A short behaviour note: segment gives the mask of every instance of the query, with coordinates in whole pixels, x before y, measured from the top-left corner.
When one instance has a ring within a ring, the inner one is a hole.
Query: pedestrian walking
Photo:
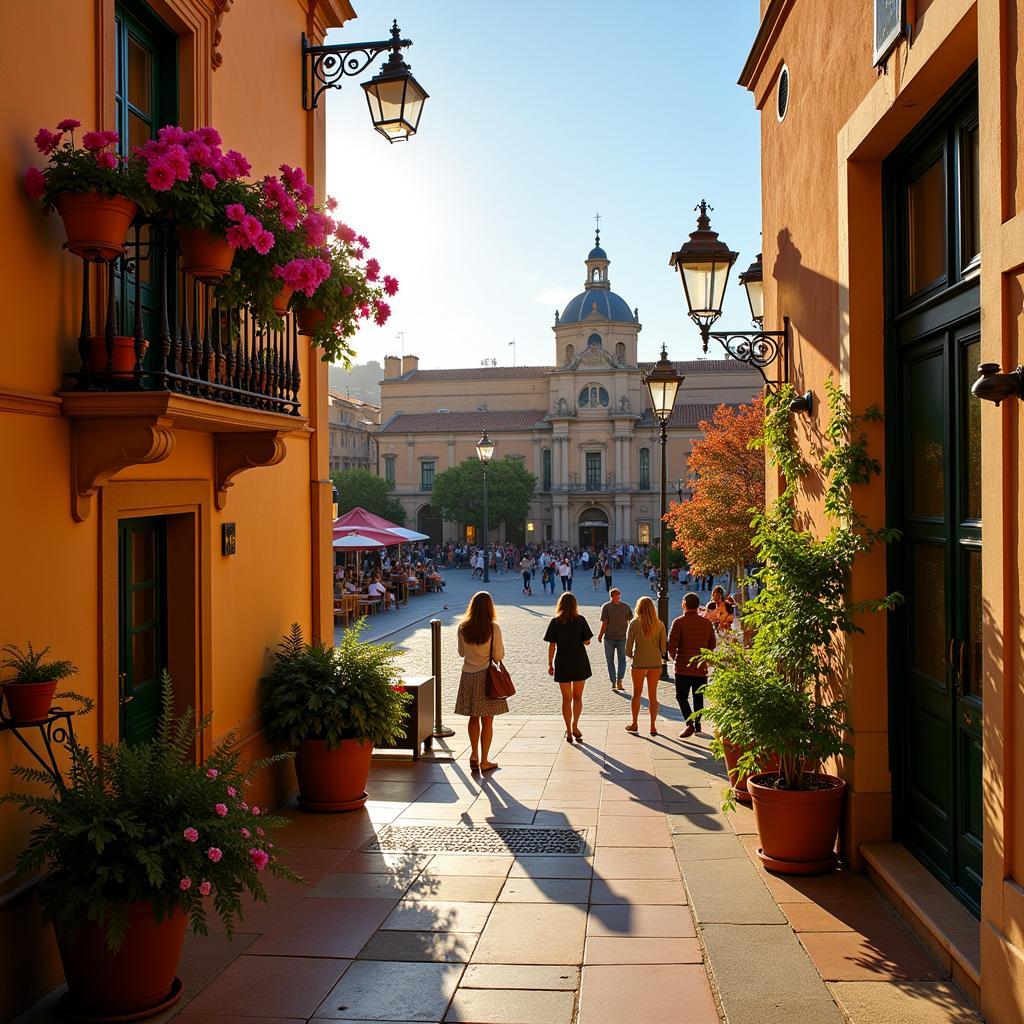
[[[621,591],[617,588],[612,588],[609,593],[610,600],[602,605],[600,616],[601,623],[597,640],[604,643],[604,650],[609,677],[613,689],[622,691],[626,667],[626,646],[627,628],[633,615],[632,610],[628,604],[621,601]]]
[[[603,569],[600,561],[596,561],[593,568],[592,575],[593,590],[598,590],[599,585],[599,581],[603,575]]]
[[[532,596],[532,560],[528,555],[524,555],[519,564],[519,568],[522,574],[523,582],[523,595]]]
[[[606,560],[604,564],[603,571],[606,592],[610,593],[612,588],[613,576],[613,568],[610,560]]]
[[[548,645],[549,673],[559,685],[562,699],[562,714],[566,729],[567,742],[580,741],[583,737],[579,723],[583,708],[583,693],[585,682],[592,674],[586,647],[590,644],[593,634],[586,619],[579,613],[576,597],[569,591],[561,593],[556,606],[556,613],[549,623],[544,638]]]
[[[485,591],[479,591],[471,598],[457,631],[459,655],[464,658],[454,713],[469,717],[468,730],[471,746],[470,767],[472,771],[490,772],[499,766],[488,757],[493,737],[493,716],[509,712],[506,698],[492,698],[487,696],[488,669],[492,660],[501,662],[505,655],[502,636],[491,595]]]
[[[715,628],[716,632],[721,633],[731,630],[734,621],[735,605],[726,595],[724,588],[719,585],[712,590],[712,598],[705,607],[705,617],[711,621]]]
[[[571,591],[571,578],[572,570],[567,558],[563,558],[558,567],[558,573],[561,583],[563,592]]]
[[[689,592],[684,596],[682,604],[683,614],[673,621],[668,640],[668,652],[675,662],[675,679],[676,697],[686,725],[679,737],[687,738],[695,732],[702,733],[700,714],[703,709],[703,695],[700,690],[707,678],[707,665],[700,653],[702,649],[713,650],[716,646],[716,631],[711,621],[700,614],[700,598],[695,592]],[[692,692],[694,721],[690,722],[691,712],[689,697]]]
[[[625,652],[632,662],[631,671],[633,694],[631,701],[631,723],[625,727],[627,732],[638,733],[638,717],[642,702],[642,697],[645,681],[647,686],[650,720],[650,736],[657,736],[657,721],[659,710],[657,691],[664,659],[667,652],[666,630],[664,624],[658,619],[655,604],[649,596],[643,596],[637,601],[634,618],[628,624]]]

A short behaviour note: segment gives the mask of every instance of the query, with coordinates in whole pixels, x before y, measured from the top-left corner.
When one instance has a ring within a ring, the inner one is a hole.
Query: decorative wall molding
[[[247,469],[273,466],[278,464],[284,459],[286,452],[284,441],[287,431],[256,432],[214,434],[214,480],[215,506],[218,511],[224,510],[228,490],[232,485],[236,476]]]
[[[223,64],[223,56],[219,50],[222,40],[222,33],[221,28],[224,17],[231,9],[234,0],[214,0],[214,6],[211,29],[211,69],[215,71]]]

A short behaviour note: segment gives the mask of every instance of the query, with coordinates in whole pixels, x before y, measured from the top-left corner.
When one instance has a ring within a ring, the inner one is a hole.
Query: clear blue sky
[[[553,313],[583,288],[585,256],[593,244],[594,213],[601,212],[601,243],[609,254],[611,287],[641,313],[640,357],[653,360],[664,340],[675,359],[699,355],[699,335],[686,316],[683,290],[667,259],[695,226],[694,206],[704,195],[715,208],[712,225],[739,255],[720,327],[748,327],[750,314],[736,276],[760,249],[759,126],[752,96],[735,84],[757,28],[758,0],[522,0],[516,4],[458,0],[354,0],[359,17],[327,41],[384,39],[394,16],[415,46],[405,52],[414,74],[429,94],[417,135],[408,143],[390,145],[372,129],[359,77],[327,95],[328,190],[339,199],[342,218],[370,238],[375,256],[402,282],[387,326],[364,328],[357,339],[358,362],[400,352],[396,332],[405,331],[405,352],[419,356],[421,367],[471,366],[490,356],[510,366],[515,338],[518,365],[553,362]]]

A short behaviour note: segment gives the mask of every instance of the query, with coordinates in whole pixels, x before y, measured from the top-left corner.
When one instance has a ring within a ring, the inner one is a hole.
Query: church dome
[[[597,259],[602,260],[607,260],[608,258],[606,252],[598,245],[593,248],[588,255],[587,260],[593,260]]]
[[[586,290],[575,297],[567,304],[559,319],[559,325],[578,323],[591,314],[595,305],[598,313],[610,321],[633,323],[635,318],[626,301],[617,294],[607,289],[594,288]]]

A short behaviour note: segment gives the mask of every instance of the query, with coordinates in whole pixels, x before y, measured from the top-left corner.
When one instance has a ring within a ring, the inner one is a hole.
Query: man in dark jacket
[[[700,614],[700,600],[698,594],[688,591],[682,601],[683,614],[672,622],[668,643],[668,652],[675,662],[675,677],[676,697],[686,725],[680,736],[685,739],[695,732],[702,733],[700,713],[703,709],[703,696],[698,690],[707,680],[707,663],[699,656],[702,649],[712,650],[717,646],[714,625]],[[693,696],[693,711],[697,713],[694,722],[690,722],[691,708],[688,700],[691,689]]]

